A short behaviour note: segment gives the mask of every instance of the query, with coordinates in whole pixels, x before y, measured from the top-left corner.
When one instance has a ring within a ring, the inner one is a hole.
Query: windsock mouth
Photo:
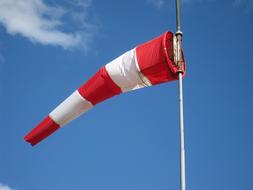
[[[177,73],[178,75],[179,70],[175,63],[175,57],[176,51],[175,44],[175,37],[172,32],[165,32],[163,36],[163,43],[164,54],[170,70],[175,76],[175,78],[179,78],[178,77]],[[183,68],[181,72],[184,78],[186,71],[186,66],[184,57],[183,53],[183,49],[182,51],[183,61]],[[173,48],[171,51],[170,48]]]
[[[61,127],[56,123],[48,116],[42,121],[33,129],[25,136],[24,135],[24,140],[29,143],[33,146],[34,146],[41,141],[53,133]]]

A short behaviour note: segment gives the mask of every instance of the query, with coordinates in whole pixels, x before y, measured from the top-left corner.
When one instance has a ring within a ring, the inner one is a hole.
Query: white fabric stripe
[[[135,49],[132,49],[109,63],[105,66],[108,73],[113,81],[121,88],[122,92],[124,92],[141,88],[147,86],[151,83],[147,83],[145,82],[147,81],[143,80],[143,76],[139,71],[138,64],[136,61]]]
[[[52,111],[49,115],[56,123],[62,127],[63,126],[77,117],[83,113],[86,112],[94,106],[88,101],[81,96],[77,90],[73,93],[57,107]]]

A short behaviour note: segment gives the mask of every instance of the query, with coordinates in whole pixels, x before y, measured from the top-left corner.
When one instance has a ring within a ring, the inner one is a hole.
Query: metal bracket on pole
[[[177,31],[176,34],[176,46],[177,44],[176,51],[176,65],[178,69],[178,71],[176,72],[181,73],[183,72],[184,62],[182,52],[182,37],[183,35],[181,31]]]
[[[176,18],[177,28],[176,35],[177,43],[176,52],[176,65],[178,69],[178,82],[179,102],[180,122],[180,184],[181,190],[185,190],[186,189],[185,172],[185,156],[184,137],[184,121],[183,102],[183,81],[182,76],[184,64],[182,52],[182,39],[183,33],[181,32],[180,19],[180,0],[175,0],[176,2]]]

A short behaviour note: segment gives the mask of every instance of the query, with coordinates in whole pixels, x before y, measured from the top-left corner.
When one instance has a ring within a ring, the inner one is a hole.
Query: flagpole
[[[180,0],[175,0],[176,2],[176,19],[177,29],[176,33],[177,45],[177,63],[176,63],[178,67],[178,84],[179,102],[180,122],[180,184],[181,190],[185,190],[186,189],[185,172],[185,156],[184,137],[184,121],[183,102],[183,81],[182,77],[183,67],[183,63],[182,50],[181,52],[182,46],[182,37],[183,35],[181,31],[180,14]]]

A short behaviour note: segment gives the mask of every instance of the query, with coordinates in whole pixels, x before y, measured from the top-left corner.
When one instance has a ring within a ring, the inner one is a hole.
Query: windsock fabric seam
[[[78,91],[80,94],[82,96],[87,100],[92,103],[93,106],[113,96],[120,94],[123,91],[115,83],[111,78],[104,66],[97,72],[97,73],[79,88],[78,87]]]
[[[91,102],[87,100],[80,94],[78,90],[76,90],[76,91],[79,96],[83,101],[87,102],[88,105],[89,103],[89,107],[92,108],[94,106]]]
[[[140,71],[136,57],[136,50],[135,48],[133,49],[128,51],[119,57],[108,63],[105,67],[107,72],[108,72],[109,76],[114,83],[120,88],[122,92],[125,92],[137,89],[148,86],[152,85],[151,84],[148,80]]]
[[[61,127],[62,127],[77,117],[81,114],[85,112],[86,112],[94,106],[87,100],[81,96],[77,90],[76,90],[64,101],[52,111],[49,115],[50,118]]]
[[[138,70],[138,74],[141,81],[142,80],[144,86],[152,86],[152,84],[149,79],[145,76],[144,75],[141,71],[139,65],[136,52],[136,48],[135,50],[135,63]]]

